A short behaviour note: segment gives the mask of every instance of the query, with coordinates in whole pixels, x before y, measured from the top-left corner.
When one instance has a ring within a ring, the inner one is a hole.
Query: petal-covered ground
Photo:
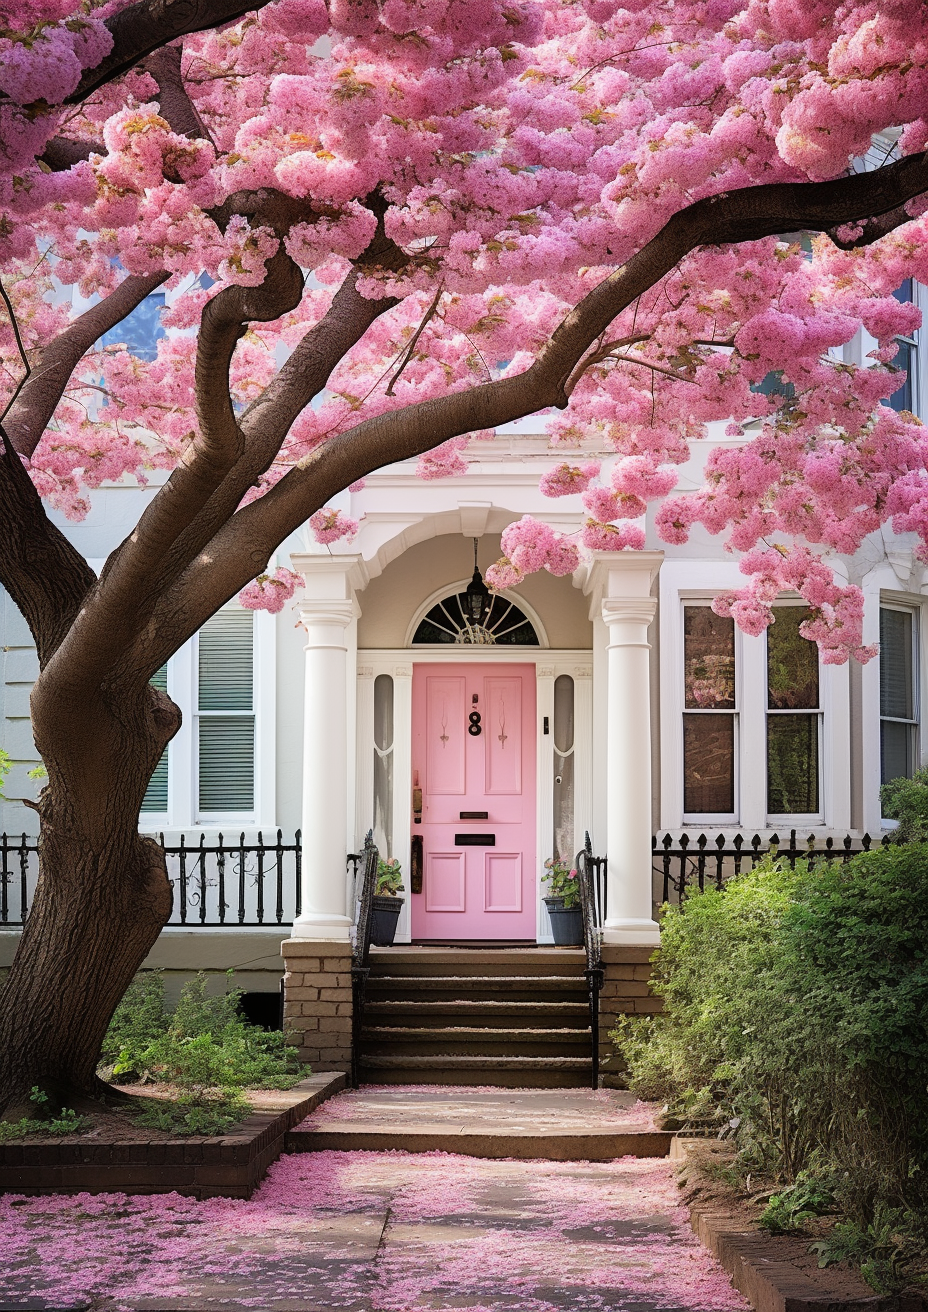
[[[321,1152],[286,1156],[276,1163],[251,1201],[217,1200],[198,1202],[179,1197],[114,1195],[0,1199],[0,1304],[4,1308],[93,1308],[181,1312],[210,1308],[223,1312],[257,1308],[277,1312],[411,1312],[415,1309],[470,1309],[474,1312],[738,1312],[748,1307],[690,1232],[668,1161],[627,1158],[608,1163],[499,1161],[435,1154]]]
[[[643,1102],[628,1092],[608,1089],[511,1089],[487,1086],[450,1087],[434,1085],[365,1085],[358,1089],[342,1092],[322,1103],[298,1128],[305,1131],[334,1123],[362,1122],[366,1127],[417,1122],[431,1123],[435,1126],[465,1124],[482,1130],[529,1129],[539,1132],[576,1130],[653,1131],[659,1104]]]

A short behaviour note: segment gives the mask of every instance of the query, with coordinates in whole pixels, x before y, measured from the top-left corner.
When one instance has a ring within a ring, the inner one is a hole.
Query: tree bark
[[[39,877],[33,903],[4,991],[0,1011],[0,1114],[12,1120],[36,1112],[28,1094],[36,1085],[48,1096],[48,1108],[80,1107],[103,1091],[94,1068],[113,1011],[170,916],[171,894],[163,851],[155,841],[138,833],[138,814],[147,783],[165,745],[180,724],[180,712],[162,692],[146,686],[133,697],[125,689],[113,690],[79,715],[61,716],[58,689],[49,691],[40,678],[32,699],[36,736],[50,775],[40,801]]]

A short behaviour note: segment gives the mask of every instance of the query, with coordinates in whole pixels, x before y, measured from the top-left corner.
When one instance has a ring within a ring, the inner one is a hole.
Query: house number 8
[[[473,736],[478,736],[482,733],[481,722],[481,716],[479,711],[473,710],[469,715],[469,719],[468,732]]]

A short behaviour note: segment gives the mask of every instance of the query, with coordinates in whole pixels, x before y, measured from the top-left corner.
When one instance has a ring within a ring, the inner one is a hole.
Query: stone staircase
[[[538,947],[492,948],[372,947],[359,1046],[360,1083],[468,1085],[547,1088],[588,1086],[591,1078],[589,1006],[585,975],[585,954],[579,949]]]

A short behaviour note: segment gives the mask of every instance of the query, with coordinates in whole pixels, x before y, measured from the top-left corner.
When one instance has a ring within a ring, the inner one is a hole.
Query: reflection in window
[[[734,623],[732,619],[715,615],[708,605],[686,605],[684,609],[684,812],[688,814],[729,816],[735,814],[735,732],[736,700]]]
[[[882,403],[898,411],[915,412],[914,395],[915,372],[917,365],[917,352],[915,338],[906,336],[895,337],[898,348],[897,353],[890,363],[892,369],[899,372],[901,379],[900,387]],[[897,300],[903,303],[911,303],[914,299],[912,279],[907,279],[893,294]]]
[[[887,607],[880,607],[880,687],[881,783],[897,778],[913,776],[917,761],[916,633],[912,611]]]
[[[165,304],[164,292],[156,292],[148,295],[119,323],[102,335],[98,342],[101,347],[123,345],[129,353],[142,360],[153,361],[157,355],[157,341],[166,334],[161,322],[161,312]]]
[[[564,860],[572,860],[575,848],[574,819],[574,679],[562,674],[556,678],[554,686],[554,714],[553,718],[554,766],[553,815],[554,854]]]
[[[391,855],[393,851],[393,756],[394,734],[394,688],[392,676],[381,674],[374,680],[374,718],[373,827],[374,841],[383,856]]]
[[[813,814],[819,813],[819,748],[820,726],[819,660],[817,646],[802,636],[800,626],[810,613],[806,607],[781,605],[775,609],[775,621],[767,630],[767,808],[770,815]]]

